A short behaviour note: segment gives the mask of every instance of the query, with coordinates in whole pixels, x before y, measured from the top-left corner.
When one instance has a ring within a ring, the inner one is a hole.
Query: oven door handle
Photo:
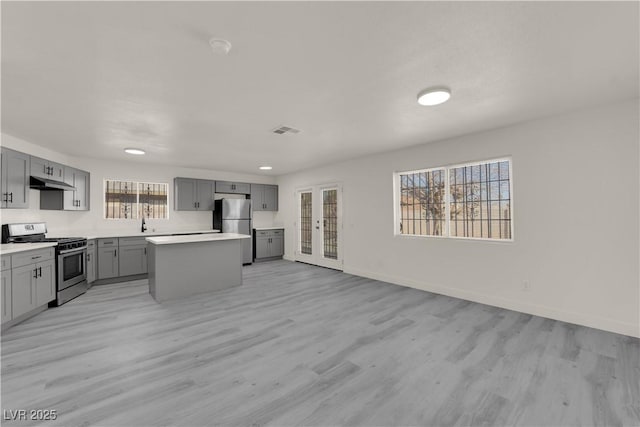
[[[79,248],[75,248],[59,252],[60,255],[63,255],[75,252],[81,252],[86,250],[86,245],[85,247]]]

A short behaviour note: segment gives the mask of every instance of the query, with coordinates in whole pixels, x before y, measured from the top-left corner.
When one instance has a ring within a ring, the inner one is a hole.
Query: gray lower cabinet
[[[1,200],[0,208],[29,208],[29,185],[30,163],[30,156],[24,153],[19,152],[2,147],[1,151],[0,174]]]
[[[110,238],[108,239],[98,239],[97,260],[97,279],[105,279],[119,276],[118,245],[118,238]]]
[[[89,240],[87,246],[86,263],[87,283],[91,283],[95,281],[97,277],[96,272],[96,249],[95,240]]]
[[[191,211],[214,210],[215,181],[198,179],[178,177],[174,179],[174,209],[181,211]]]
[[[46,304],[56,298],[56,287],[55,283],[56,279],[55,274],[55,264],[54,259],[36,264],[38,276],[35,282],[35,289],[36,307]]]
[[[1,323],[4,323],[12,319],[12,274],[11,270],[2,270],[1,273],[1,286],[0,291],[1,305],[0,309],[1,313]]]
[[[254,260],[257,261],[280,258],[284,255],[284,229],[274,229],[272,230],[254,230]]]
[[[232,182],[224,181],[215,181],[215,192],[218,193],[243,194],[251,194],[251,184],[247,183]]]
[[[55,263],[53,259],[42,261],[42,262],[15,267],[11,271],[11,284],[12,318],[15,318],[55,299]]]
[[[251,191],[252,209],[255,211],[278,211],[278,185],[258,184],[251,184]]]
[[[143,274],[147,274],[147,244],[144,237],[119,238],[119,248],[120,252],[119,257],[119,276],[125,276]]]
[[[119,238],[98,239],[97,244],[97,280],[143,274],[148,273],[147,262],[147,248],[146,237],[123,237]]]

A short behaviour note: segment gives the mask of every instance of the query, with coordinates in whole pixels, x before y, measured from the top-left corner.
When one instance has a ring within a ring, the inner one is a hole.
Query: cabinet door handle
[[[9,203],[13,203],[13,193],[11,192],[10,191],[9,196],[10,198]]]
[[[114,257],[117,257],[117,250],[114,250]]]
[[[6,193],[3,193],[3,200],[1,201],[5,202],[8,202],[8,193],[4,192]]]
[[[38,267],[39,275],[39,277],[42,277],[42,267]]]
[[[145,246],[144,250],[144,254],[147,255],[147,249]]]
[[[37,278],[38,276],[38,269],[36,268],[34,268],[34,274],[33,278]]]

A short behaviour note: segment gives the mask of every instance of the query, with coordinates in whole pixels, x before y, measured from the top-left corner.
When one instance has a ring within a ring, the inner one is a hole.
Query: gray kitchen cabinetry
[[[119,248],[120,252],[119,257],[119,276],[127,276],[147,273],[147,243],[144,237],[128,237],[119,239]]]
[[[118,243],[118,238],[109,238],[107,239],[98,239],[97,260],[97,279],[105,279],[119,276]]]
[[[274,229],[272,230],[254,230],[254,240],[255,244],[254,249],[254,261],[260,261],[283,258],[284,252],[284,229]]]
[[[2,147],[1,149],[0,184],[2,194],[0,207],[5,208],[29,208],[29,185],[30,163],[30,156],[26,154]]]
[[[89,198],[90,184],[89,186],[90,175],[88,172],[66,166],[64,166],[64,182],[74,187],[76,190],[52,191],[40,190],[40,209],[45,210],[64,210],[79,211],[89,210]]]
[[[258,184],[251,184],[251,193],[252,209],[255,211],[278,211],[278,185]]]
[[[215,192],[218,193],[243,194],[251,194],[251,184],[247,183],[232,182],[224,181],[215,181]]]
[[[91,283],[95,281],[97,277],[96,272],[96,245],[95,240],[91,239],[93,240],[88,240],[87,245],[86,263],[87,283]]]
[[[214,210],[215,181],[198,179],[178,177],[174,179],[174,191],[175,195],[174,202],[174,210],[191,211]]]
[[[63,207],[64,210],[89,210],[90,174],[85,171],[65,166],[64,169],[64,182],[76,188],[76,191],[63,191],[64,200]]]
[[[53,258],[54,252],[52,248],[26,252],[12,256],[11,283],[11,296],[12,308],[11,318],[14,319],[22,315],[55,299],[55,263]]]
[[[0,287],[0,305],[1,323],[4,323],[12,319],[12,292],[11,261],[10,256],[2,256],[1,286]]]
[[[33,156],[31,156],[30,163],[30,175],[35,177],[55,180],[58,181],[64,181],[64,165],[57,163],[44,159]]]

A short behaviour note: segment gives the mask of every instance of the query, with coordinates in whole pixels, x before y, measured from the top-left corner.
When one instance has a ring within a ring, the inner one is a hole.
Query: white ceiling
[[[275,175],[364,155],[420,144],[580,108],[639,96],[639,3],[581,2],[124,2],[2,2],[2,131],[64,153],[86,157],[132,159],[121,150],[128,146],[146,149],[149,155],[134,160],[220,170],[257,173],[259,165],[273,165]],[[448,85],[454,94],[449,102],[437,107],[422,107],[415,102],[418,91],[433,85]],[[233,46],[229,56],[215,56],[207,43],[214,36],[228,39]],[[299,128],[302,133],[278,135],[269,132],[280,124]]]

